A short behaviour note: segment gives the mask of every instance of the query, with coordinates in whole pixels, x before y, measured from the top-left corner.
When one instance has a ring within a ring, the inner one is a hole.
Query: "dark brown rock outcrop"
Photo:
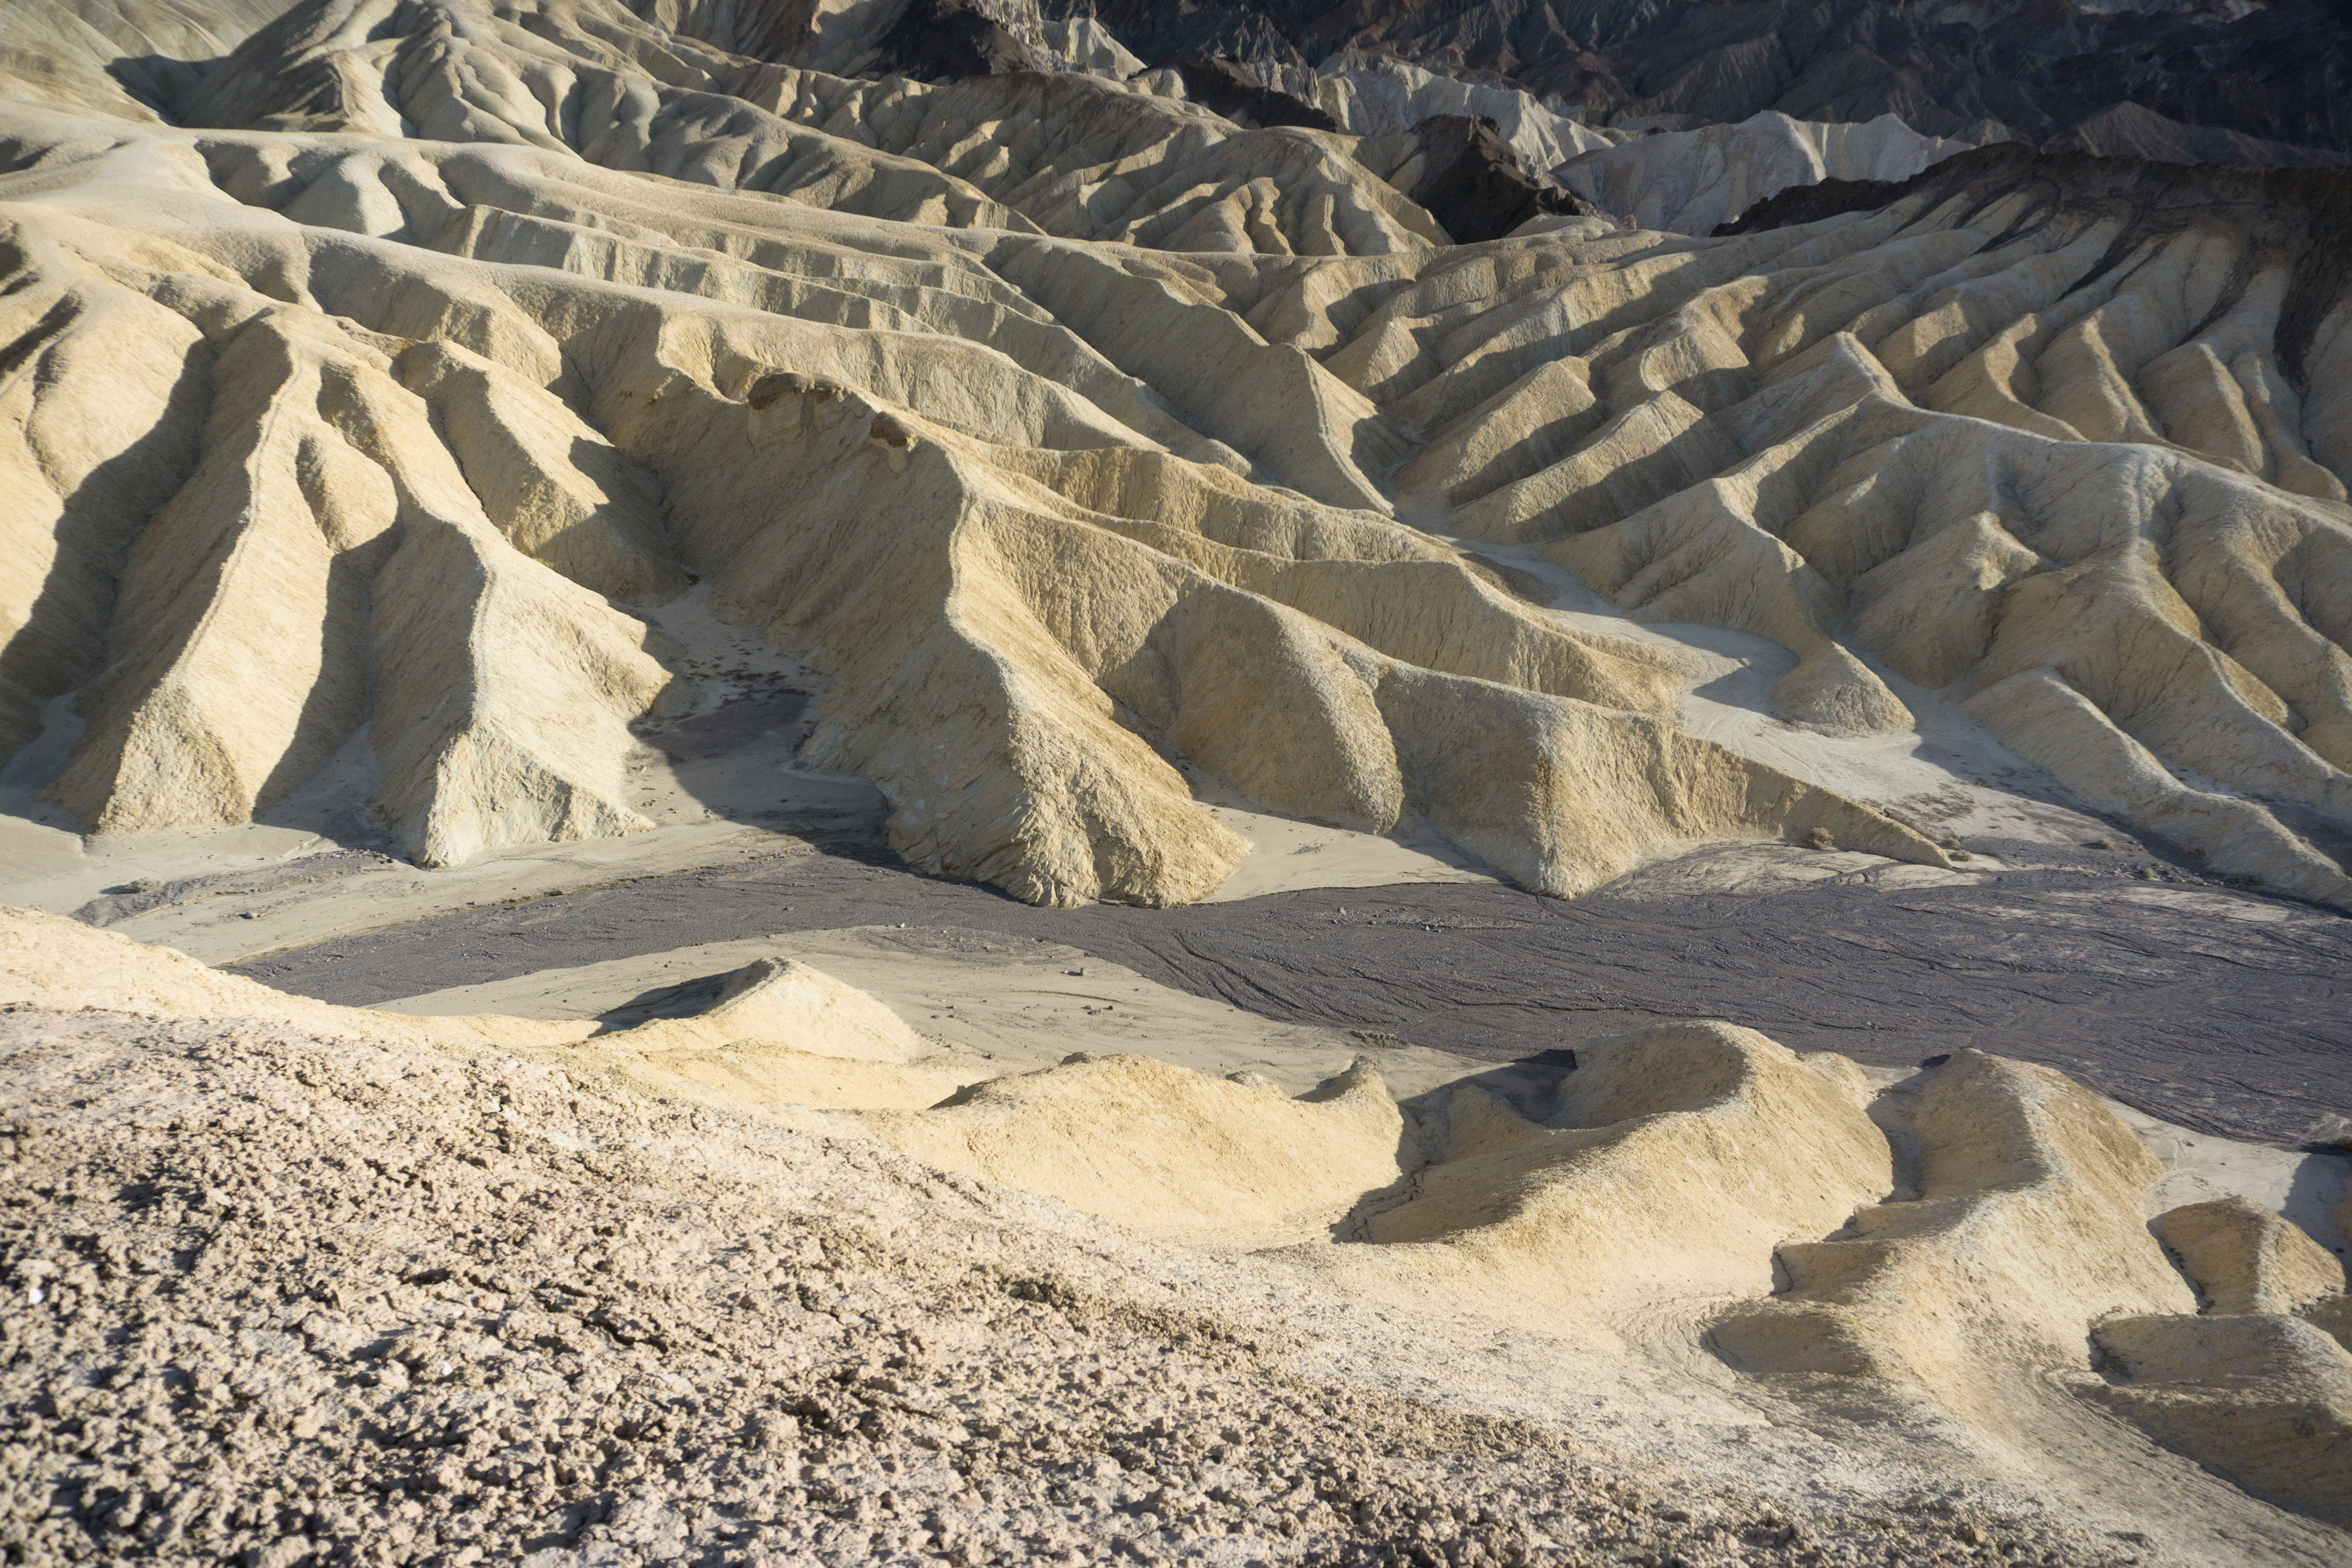
[[[1537,214],[1582,210],[1571,194],[1534,180],[1491,119],[1444,114],[1422,120],[1410,134],[1415,146],[1399,172],[1408,177],[1401,187],[1408,196],[1432,213],[1459,244],[1501,237]]]
[[[1265,87],[1240,61],[1190,49],[1161,61],[1160,68],[1174,69],[1182,78],[1187,97],[1243,126],[1261,129],[1291,126],[1330,131],[1341,129],[1328,112],[1288,94]]]

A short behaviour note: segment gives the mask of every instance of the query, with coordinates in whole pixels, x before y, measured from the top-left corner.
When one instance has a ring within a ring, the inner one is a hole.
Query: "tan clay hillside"
[[[41,703],[73,688],[89,727],[53,795],[85,822],[116,831],[237,821],[303,780],[365,723],[377,758],[376,809],[423,863],[638,826],[619,789],[629,722],[690,699],[625,607],[707,577],[722,613],[809,655],[834,682],[810,755],[878,783],[910,860],[1040,900],[1188,901],[1213,891],[1241,852],[1189,800],[1172,754],[1280,811],[1379,833],[1418,821],[1527,885],[1572,894],[1669,842],[1721,834],[1811,834],[1932,864],[1941,851],[1866,810],[1675,734],[1675,655],[1552,612],[1476,550],[1548,557],[1645,621],[1719,622],[1782,643],[1801,663],[1775,690],[1786,717],[1839,733],[1901,728],[1909,712],[1877,672],[1986,696],[1973,712],[2086,799],[2264,883],[2334,902],[2342,875],[2243,797],[2345,811],[2329,552],[2342,535],[2333,301],[2309,255],[2315,183],[2249,218],[2222,177],[2192,218],[2152,215],[2088,165],[1960,162],[1885,209],[1709,242],[1568,226],[1460,249],[1324,132],[1255,131],[1082,74],[980,78],[946,89],[751,66],[698,45],[648,77],[645,22],[565,10],[531,27],[441,5],[376,14],[337,1],[289,10],[173,101],[179,118],[292,131],[114,128],[52,108],[10,110],[19,488],[9,734],[29,740]]]
[[[1060,0],[37,0],[0,14],[0,1558],[614,1568],[652,1563],[2336,1563],[2352,1526],[2340,918],[2352,899],[2352,303],[2342,179],[1954,147],[1893,120],[1596,130],[1509,79],[1352,53],[1312,69],[1144,57]]]

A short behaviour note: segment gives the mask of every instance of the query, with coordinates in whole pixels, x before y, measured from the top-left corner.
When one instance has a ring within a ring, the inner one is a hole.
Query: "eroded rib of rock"
[[[2325,1519],[2340,1519],[2348,1389],[2341,1266],[2279,1215],[2236,1199],[2176,1208],[2156,1226],[2189,1275],[2177,1274],[2141,1217],[2158,1162],[2116,1116],[2061,1073],[1965,1051],[1875,1104],[1863,1069],[1831,1053],[1800,1057],[1752,1030],[1694,1020],[1581,1043],[1557,1085],[1516,1105],[1469,1080],[1398,1105],[1367,1058],[1295,1099],[1252,1072],[1223,1080],[1142,1056],[1077,1056],[1024,1074],[923,1039],[877,1001],[803,964],[761,958],[730,976],[700,1007],[684,999],[634,1028],[493,1016],[415,1017],[341,1008],[290,996],[57,915],[0,910],[0,998],[15,1006],[250,1020],[461,1053],[506,1052],[656,1095],[899,1151],[937,1170],[1043,1196],[1146,1238],[1239,1250],[1331,1278],[1377,1306],[1566,1334],[1597,1350],[1685,1365],[1704,1343],[1788,1399],[1852,1416],[1860,1395],[1889,1392],[2040,1469],[2057,1442],[2107,1452],[2078,1396],[2263,1496]],[[2046,1421],[2053,1400],[2076,1416],[2074,1428]]]
[[[1964,1051],[1932,1071],[1909,1105],[1908,1128],[1917,1143],[1916,1193],[1860,1208],[1824,1240],[1784,1242],[1777,1252],[1789,1281],[1785,1291],[1728,1311],[1711,1326],[1711,1341],[1738,1364],[1756,1373],[1864,1375],[1927,1391],[1998,1427],[2008,1379],[2021,1366],[2074,1367],[2090,1324],[2117,1312],[2191,1312],[2195,1300],[2143,1224],[2145,1197],[2162,1168],[2123,1123],[2087,1092],[2049,1070]]]
[[[938,239],[731,192],[647,204],[599,171],[543,168],[550,152],[432,149],[360,170],[283,141],[205,135],[169,224],[207,281],[148,286],[234,349],[279,357],[237,383],[252,404],[215,405],[217,453],[148,532],[157,610],[91,695],[101,710],[60,795],[108,828],[240,821],[312,770],[367,718],[385,813],[425,862],[638,826],[618,794],[628,721],[665,700],[644,627],[603,601],[660,598],[690,571],[714,580],[721,610],[810,654],[835,683],[811,758],[872,777],[893,800],[892,837],[915,863],[1046,901],[1183,902],[1212,891],[1244,852],[1155,747],[1184,755],[1276,809],[1379,832],[1425,821],[1533,888],[1572,894],[1680,839],[1811,832],[1933,862],[1941,852],[1874,812],[1675,732],[1680,669],[1656,651],[1556,623],[1444,543],[1391,521],[1376,478],[1404,449],[1372,403],[1297,347],[1269,343],[1231,314],[1233,281],[1148,256],[1003,235]],[[412,238],[370,233],[362,175],[402,214]],[[305,662],[288,614],[332,629],[327,663]],[[226,573],[193,585],[163,569],[212,548]],[[525,239],[530,225],[569,236],[551,253]]]
[[[0,518],[7,544],[0,571],[0,755],[12,754],[39,733],[41,706],[89,679],[102,664],[123,551],[194,465],[201,439],[212,350],[194,324],[42,237],[13,223],[0,246],[7,289],[0,308],[0,482],[8,498]]]
[[[102,832],[241,822],[314,772],[366,723],[381,773],[375,808],[422,864],[451,863],[495,847],[625,832],[646,824],[621,801],[626,722],[656,706],[675,680],[645,649],[646,627],[514,550],[488,522],[418,401],[399,386],[381,349],[309,309],[280,305],[206,276],[163,275],[156,290],[206,322],[220,343],[211,363],[209,420],[197,468],[136,540],[118,593],[106,671],[80,699],[89,727],[53,795]]]
[[[84,702],[100,716],[62,789],[89,821],[232,822],[265,807],[367,717],[412,845],[433,856],[635,825],[616,795],[627,720],[667,680],[603,599],[645,603],[703,575],[729,612],[817,657],[841,682],[814,756],[867,772],[892,795],[895,837],[919,863],[1052,900],[1169,902],[1213,889],[1242,852],[1192,800],[1164,750],[1237,783],[1264,805],[1375,831],[1424,821],[1531,887],[1571,894],[1659,846],[1714,835],[1829,830],[1840,841],[1933,862],[1928,845],[1833,795],[1681,737],[1678,674],[1503,591],[1449,536],[1538,550],[1639,618],[1727,625],[1781,642],[1799,660],[1774,691],[1785,716],[1834,734],[1903,732],[1897,679],[1978,699],[1972,711],[2105,808],[2202,851],[2220,870],[2321,900],[2342,897],[2342,873],[2263,804],[2352,811],[2343,487],[2352,346],[2326,233],[2337,175],[2266,175],[2260,211],[2220,172],[2156,174],[1994,149],[1944,162],[1905,187],[1816,188],[1717,240],[1622,231],[1586,220],[1475,247],[1436,247],[1338,141],[1244,130],[1075,73],[980,78],[945,88],[754,65],[707,43],[684,44],[656,91],[646,21],[533,31],[457,3],[403,12],[372,42],[374,12],[320,0],[251,39],[208,79],[218,95],[269,61],[310,62],[247,109],[302,131],[142,131],[110,150],[60,115],[11,119],[13,211],[37,245],[77,244],[130,311],[152,308],[227,352],[240,322],[306,311],[322,364],[347,351],[375,429],[405,433],[395,461],[336,435],[259,464],[358,528],[347,545],[224,522],[243,443],[270,445],[214,408],[205,465],[174,501],[142,495],[76,537],[153,537],[133,558],[138,645],[123,641]],[[272,612],[378,634],[386,605],[494,663],[499,646],[529,651],[590,720],[562,734],[518,716],[551,694],[536,678],[435,664],[383,727],[390,645],[316,657],[228,627]],[[96,673],[87,613],[79,653],[18,639],[54,695]],[[112,593],[98,544],[36,567],[95,603]],[[1214,208],[1265,233],[1177,256],[1165,246]],[[257,396],[239,416],[281,435],[327,417]],[[425,608],[400,586],[479,579],[469,610]],[[2046,671],[2072,697],[2013,706],[1981,695]],[[216,590],[137,561],[210,559]],[[16,395],[70,407],[69,377],[36,378]],[[143,233],[122,228],[122,193],[142,192]]]
[[[1971,145],[1965,141],[1920,134],[1891,112],[1861,124],[1805,121],[1769,110],[1739,122],[1664,132],[1619,144],[1576,148],[1576,155],[1548,167],[1558,182],[1603,213],[1628,219],[1642,228],[1705,235],[1783,189],[1828,180],[1899,182]]]
[[[1987,695],[1970,709],[2108,809],[2210,855],[2225,838],[2231,873],[2329,902],[2342,897],[2341,868],[2304,846],[2261,801],[2345,810],[2339,744],[2346,663],[2335,561],[2346,539],[2338,378],[2347,313],[2325,235],[2343,196],[2340,175],[2266,175],[2264,205],[2238,205],[2242,175],[2158,173],[1994,150],[1960,157],[1869,199],[1792,193],[1747,235],[1703,244],[1624,235],[1444,255],[1394,283],[1360,270],[1371,306],[1324,357],[1426,444],[1398,477],[1408,504],[1444,504],[1465,533],[1541,549],[1640,618],[1710,621],[1774,638],[1802,661],[1774,695],[1789,716],[1831,729],[1905,728],[1909,716],[1867,660],[1925,686],[1974,695],[2031,668],[2052,667],[2097,713],[2033,722]],[[2116,729],[2158,763],[2145,788],[2116,788],[2099,758]]]

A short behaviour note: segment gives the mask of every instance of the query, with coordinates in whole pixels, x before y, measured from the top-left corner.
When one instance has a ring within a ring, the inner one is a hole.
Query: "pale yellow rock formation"
[[[709,1009],[686,1017],[656,1019],[622,1031],[591,1036],[579,1043],[585,1059],[663,1092],[709,1096],[755,1105],[869,1108],[929,1106],[986,1074],[983,1062],[936,1049],[876,999],[803,963],[762,958],[736,972]],[[497,1037],[523,1021],[478,1019],[459,1022]],[[522,1030],[519,1043],[546,1048]]]
[[[1617,1324],[1666,1301],[1769,1289],[1772,1247],[1790,1234],[1830,1228],[1889,1185],[1889,1149],[1864,1113],[1860,1074],[1843,1058],[1801,1058],[1756,1032],[1717,1022],[1664,1026],[1580,1045],[1545,1120],[1528,1120],[1475,1084],[1455,1086],[1430,1141],[1429,1161],[1402,1199],[1370,1205],[1356,1231],[1377,1259],[1335,1258],[1333,1268],[1427,1280],[1466,1274],[1479,1291],[1528,1301],[1582,1322]]]
[[[2179,781],[2152,752],[2116,726],[2098,707],[2053,671],[2039,668],[2007,677],[1969,699],[1965,708],[2017,755],[2041,765],[2089,806],[2145,827],[2200,855],[2212,869],[2341,907],[2352,906],[2352,884],[2335,865],[2252,801],[2196,789]]]
[[[2035,1410],[2068,1389],[2125,1415],[2167,1444],[2290,1506],[2339,1520],[2352,1409],[2352,1356],[2326,1335],[2328,1291],[2292,1317],[2274,1309],[2309,1286],[2311,1244],[2229,1204],[2175,1211],[2164,1227],[2213,1291],[2253,1281],[2234,1315],[2197,1315],[2195,1297],[2139,1218],[2158,1162],[2099,1100],[2052,1071],[1964,1051],[1889,1103],[1846,1058],[1796,1055],[1756,1032],[1716,1022],[1674,1023],[1577,1046],[1575,1063],[1532,1117],[1469,1080],[1399,1106],[1367,1060],[1295,1099],[1253,1072],[1224,1080],[1142,1056],[1075,1056],[1045,1071],[1003,1075],[984,1058],[924,1040],[877,1001],[803,964],[761,959],[737,972],[709,1007],[624,1028],[481,1015],[423,1018],[337,1007],[282,994],[58,915],[0,909],[0,1004],[294,1026],[329,1039],[384,1039],[476,1059],[504,1051],[626,1090],[736,1111],[829,1136],[885,1144],[934,1168],[1048,1197],[1140,1236],[1216,1249],[1259,1249],[1395,1311],[1475,1313],[1684,1366],[1705,1347],[1794,1393],[1860,1375],[1903,1391],[2022,1454],[2053,1439]]]
[[[551,1021],[484,1015],[425,1019],[317,1003],[216,971],[178,954],[31,910],[0,909],[0,1000],[61,1010],[92,1007],[163,1017],[196,1016],[282,1021],[335,1035],[363,1035],[458,1051],[508,1051],[615,1079],[650,1092],[733,1105],[856,1109],[928,1106],[990,1075],[982,1058],[935,1049],[874,999],[803,964],[764,960],[738,972],[714,1006],[697,1014],[607,1032],[593,1019]]]
[[[427,863],[510,843],[631,830],[617,786],[629,719],[680,700],[642,627],[563,580],[625,601],[661,597],[691,571],[716,579],[721,610],[811,653],[837,684],[811,756],[873,777],[894,800],[894,836],[916,863],[1047,901],[1182,901],[1211,892],[1243,852],[1151,746],[1171,745],[1277,809],[1384,832],[1424,820],[1536,888],[1577,893],[1680,838],[1811,832],[1933,862],[1939,852],[1884,819],[1671,730],[1679,670],[1653,650],[1552,622],[1447,545],[1389,520],[1372,476],[1401,450],[1372,404],[1297,350],[1269,343],[1201,295],[1210,280],[1139,256],[994,235],[982,251],[834,215],[798,234],[771,200],[714,191],[650,202],[630,181],[526,150],[437,149],[365,164],[280,138],[209,136],[173,157],[174,271],[130,271],[223,343],[206,459],[148,530],[125,584],[143,632],[82,699],[94,722],[58,797],[106,829],[238,821],[308,775],[365,720],[383,776],[377,803]],[[222,528],[232,548],[217,580],[166,572]],[[411,210],[456,257],[372,235]],[[368,179],[390,195],[383,222],[347,193]],[[1544,787],[1519,790],[1500,769],[1537,768]],[[524,202],[531,212],[493,218],[484,199]]]
[[[2193,1313],[2196,1301],[2143,1223],[2146,1195],[2162,1171],[2157,1160],[2097,1098],[2050,1070],[1965,1051],[1932,1071],[1906,1118],[1918,1145],[1916,1190],[1861,1209],[1819,1240],[1784,1242],[1777,1254],[1790,1281],[1785,1292],[1731,1309],[1714,1322],[1710,1338],[1738,1364],[1757,1373],[1860,1375],[1922,1390],[1998,1429],[2020,1373],[2078,1366],[2088,1326],[2115,1314]]]
[[[1366,1194],[1402,1180],[1403,1121],[1374,1067],[1363,1061],[1301,1099],[1137,1056],[1075,1057],[1055,1069],[978,1084],[928,1110],[860,1115],[857,1127],[929,1165],[1049,1196],[1145,1234],[1222,1246],[1263,1246],[1328,1234]]]
[[[213,414],[195,473],[134,543],[117,593],[107,673],[81,698],[90,728],[53,794],[101,832],[237,822],[310,774],[371,715],[382,778],[376,806],[424,864],[457,861],[501,844],[608,834],[643,824],[619,801],[625,722],[657,706],[675,682],[642,648],[646,630],[561,577],[517,555],[490,527],[417,403],[396,386],[382,351],[308,311],[248,296],[248,318],[216,329]]]
[[[625,602],[658,602],[683,589],[686,576],[672,557],[659,515],[660,482],[621,454],[556,397],[523,376],[450,341],[428,341],[403,352],[394,366],[403,383],[424,398],[486,512],[512,545],[583,586]]]
[[[2209,1313],[2290,1313],[2345,1290],[2346,1267],[2296,1226],[2242,1197],[2231,1197],[2171,1209],[2157,1220],[2158,1234],[2202,1295]]]
[[[114,282],[72,252],[10,223],[0,249],[8,291],[0,297],[0,335],[8,344],[0,388],[0,484],[8,498],[0,518],[7,547],[0,556],[0,751],[12,753],[37,734],[42,705],[89,679],[102,662],[119,557],[194,468],[205,417],[202,388],[213,354],[201,330],[180,314]]]
[[[54,915],[0,910],[0,1003],[289,1024],[326,1036],[393,1040],[468,1057],[507,1051],[640,1092],[723,1107],[831,1136],[883,1143],[935,1168],[1048,1197],[1139,1235],[1216,1249],[1263,1249],[1394,1310],[1486,1312],[1609,1351],[1686,1362],[1704,1346],[1794,1394],[1857,1377],[1926,1402],[2023,1454],[2052,1439],[2043,1406],[2073,1389],[2266,1497],[2340,1519],[2352,1359],[2326,1333],[2328,1291],[2291,1317],[2275,1308],[2307,1287],[2308,1248],[2272,1217],[2210,1204],[2167,1218],[2208,1281],[2255,1281],[2248,1312],[2197,1316],[2195,1297],[2139,1218],[2157,1161],[2097,1099],[2051,1071],[1965,1051],[1889,1102],[1843,1057],[1796,1055],[1754,1031],[1707,1022],[1666,1025],[1577,1046],[1575,1064],[1532,1117],[1471,1081],[1398,1106],[1368,1061],[1295,1099],[1253,1073],[1224,1080],[1141,1056],[1077,1056],[1044,1071],[1005,1075],[982,1057],[928,1042],[872,998],[797,962],[755,961],[699,1011],[622,1028],[488,1016],[415,1018],[309,1002]],[[2242,1268],[2248,1248],[2286,1267]]]
[[[2250,1313],[2222,1316],[2123,1317],[2099,1324],[2095,1336],[2101,1352],[2118,1368],[2118,1381],[2089,1385],[2094,1397],[2134,1420],[2163,1443],[2227,1475],[2247,1490],[2337,1523],[2352,1522],[2352,1353],[2310,1324],[2290,1316]]]
[[[404,125],[427,141],[501,142],[576,154],[595,163],[899,221],[1022,230],[1192,250],[1362,255],[1423,247],[1442,236],[1429,215],[1349,157],[1339,141],[1299,131],[1244,131],[1209,111],[1080,72],[976,78],[949,85],[854,78],[888,7],[869,6],[850,25],[861,42],[793,39],[803,65],[767,64],[665,29],[612,0],[491,9],[472,0],[435,0],[392,9],[370,0],[304,0],[260,30],[175,104],[182,123],[401,136]],[[311,200],[319,214],[378,212],[394,230],[400,210],[361,169],[345,169]]]
[[[1453,538],[1541,550],[1641,620],[1720,624],[1778,641],[1799,661],[1773,691],[1780,715],[1834,735],[1908,730],[1891,676],[1949,694],[2093,802],[2278,891],[2340,902],[2343,870],[2284,826],[2266,800],[2352,820],[2352,517],[2343,498],[2351,314],[2315,297],[2301,208],[2250,221],[2221,198],[2159,225],[2115,192],[2036,185],[1999,149],[1945,161],[1888,206],[1715,240],[1573,223],[1458,247],[1328,133],[1242,131],[1204,110],[1071,71],[932,85],[845,77],[892,7],[834,16],[792,66],[738,56],[751,20],[644,16],[604,0],[567,6],[308,0],[170,88],[175,120],[275,129],[182,130],[121,116],[120,89],[43,78],[79,110],[7,108],[8,372],[0,745],[21,747],[63,693],[90,726],[55,795],[87,823],[120,831],[242,821],[299,785],[363,729],[380,771],[376,807],[426,862],[639,825],[620,793],[630,722],[683,700],[629,605],[709,578],[720,605],[835,679],[811,759],[866,773],[892,800],[894,841],[919,864],[1050,901],[1186,901],[1215,888],[1242,850],[1192,800],[1174,755],[1278,810],[1376,831],[1436,831],[1531,887],[1573,894],[1676,841],[1812,831],[1935,864],[1941,852],[1864,810],[1674,733],[1683,667],[1519,598]]]

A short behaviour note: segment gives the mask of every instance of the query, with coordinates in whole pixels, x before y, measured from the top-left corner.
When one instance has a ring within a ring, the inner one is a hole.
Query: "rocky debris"
[[[2129,1560],[2052,1521],[1937,1506],[1896,1517],[1838,1515],[1691,1486],[1669,1496],[1584,1458],[1569,1433],[1300,1373],[1301,1328],[1240,1291],[1186,1284],[1199,1268],[887,1153],[655,1102],[495,1055],[467,1059],[272,1026],[15,1010],[1,1015],[0,1417],[10,1466],[0,1537],[16,1562],[244,1560],[272,1564],[1068,1562],[1198,1560],[1353,1563],[1668,1561],[1890,1565],[1981,1562],[1978,1542],[2075,1564]]]
[[[356,1006],[685,946],[904,921],[1070,945],[1197,997],[1246,998],[1253,1011],[1286,1023],[1386,1027],[1423,1046],[1502,1062],[1685,1013],[1734,1020],[1803,1051],[1839,1050],[1877,1069],[1975,1046],[2049,1065],[2162,1119],[2208,1134],[2294,1145],[2352,1095],[2352,1062],[2338,1047],[2341,1014],[2352,997],[2352,922],[2196,876],[2174,896],[2142,897],[2127,856],[2082,852],[2090,870],[2022,872],[1888,894],[1906,867],[1854,860],[1853,872],[1769,892],[1658,883],[1640,873],[1567,904],[1500,885],[1401,886],[1347,894],[1347,918],[1314,893],[1184,908],[1030,909],[977,887],[919,878],[876,847],[856,860],[827,854],[584,890],[534,909],[466,910],[271,955],[240,969],[268,985]],[[1811,850],[1728,844],[1680,862],[1801,865],[1822,857]],[[1888,1028],[1888,995],[1915,998],[1902,1030]],[[2243,1051],[2247,1018],[2260,1019],[2263,1050]],[[2029,861],[2036,846],[2003,843],[2004,857]],[[2219,987],[2234,998],[2226,1013],[2205,1004]]]
[[[671,1006],[625,1030],[483,1014],[413,1018],[310,1004],[58,917],[8,911],[0,936],[19,1009],[137,1005],[176,1017],[249,1006],[253,1025],[391,1041],[483,1066],[484,1054],[626,1101],[646,1092],[798,1131],[887,1145],[971,1197],[975,1182],[1056,1201],[1139,1240],[1268,1257],[1364,1304],[1420,1312],[1475,1301],[1529,1330],[1604,1344],[1659,1312],[1706,1318],[1706,1348],[1750,1376],[1848,1379],[1815,1390],[1832,1399],[1907,1396],[2030,1451],[2063,1439],[2067,1387],[2127,1411],[2172,1446],[2246,1476],[2254,1490],[2329,1515],[2330,1440],[2292,1424],[2298,1400],[2336,1403],[2352,1364],[2322,1333],[2347,1333],[2340,1266],[2288,1220],[2241,1201],[2175,1210],[2163,1226],[2172,1261],[2141,1219],[2164,1166],[2097,1097],[2051,1071],[1965,1050],[1876,1094],[1854,1061],[1827,1053],[1801,1057],[1750,1030],[1694,1020],[1580,1043],[1553,1082],[1459,1077],[1399,1105],[1369,1056],[1293,1099],[1267,1078],[1209,1073],[1137,1054],[1072,1053],[1052,1067],[990,1073],[972,1052],[954,1070],[879,1001],[800,964],[762,959],[739,970],[690,1014]],[[2184,1268],[2216,1312],[2301,1312],[2310,1322],[2203,1330]],[[530,1126],[529,1099],[504,1077],[491,1143]],[[2084,1356],[2084,1331],[2113,1336],[2131,1386]],[[2165,1414],[2186,1397],[2217,1415],[2191,1442]],[[25,1270],[29,1306],[50,1291],[42,1262]],[[2244,1354],[2270,1357],[2253,1385],[2232,1370]]]
[[[300,883],[356,874],[392,863],[389,857],[377,852],[362,850],[328,850],[250,871],[218,873],[169,881],[145,879],[106,891],[74,912],[74,918],[102,927],[148,911],[205,899],[272,893]]]
[[[1389,182],[1433,214],[1457,243],[1466,244],[1502,237],[1535,216],[1580,214],[1589,210],[1572,195],[1531,175],[1493,119],[1447,114],[1423,118],[1408,132],[1369,138],[1359,145],[1359,159],[1377,169],[1386,166]]]
[[[1171,55],[1150,68],[1174,70],[1182,79],[1186,97],[1244,126],[1255,128],[1294,126],[1333,132],[1343,128],[1332,116],[1313,104],[1264,85],[1246,67],[1233,58],[1195,49]]]
[[[824,402],[844,395],[845,389],[831,377],[808,375],[796,371],[780,371],[762,375],[746,391],[745,401],[753,411],[763,411],[788,396],[808,398]]]

